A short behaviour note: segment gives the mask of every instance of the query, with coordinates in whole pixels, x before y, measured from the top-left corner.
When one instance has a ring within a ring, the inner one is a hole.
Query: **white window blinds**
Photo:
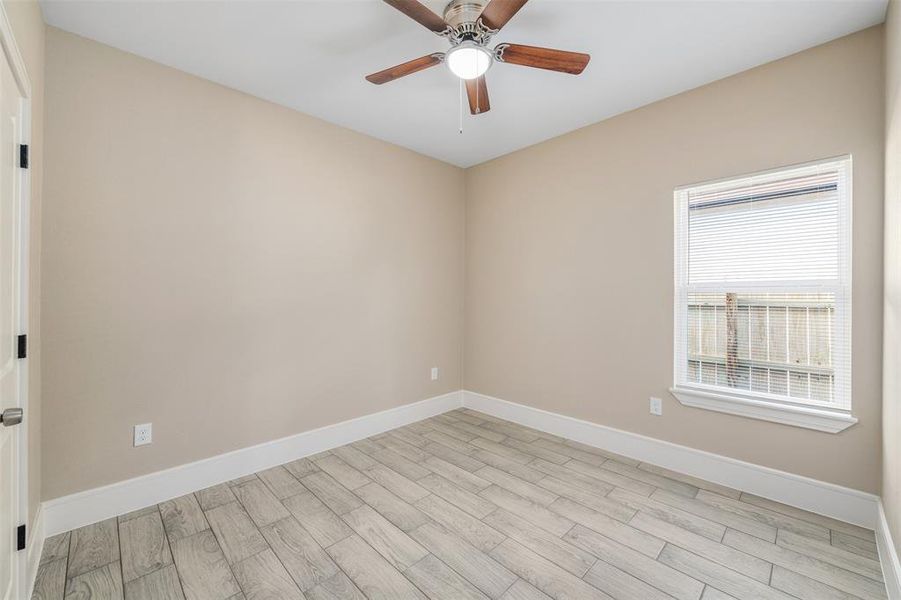
[[[675,361],[675,386],[716,390],[746,398],[785,403],[821,405],[849,410],[851,373],[850,336],[850,157],[783,169],[725,181],[676,189],[675,198],[676,248]]]

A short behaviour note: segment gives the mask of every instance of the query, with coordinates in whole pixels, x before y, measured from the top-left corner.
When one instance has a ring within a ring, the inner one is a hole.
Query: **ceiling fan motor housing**
[[[488,0],[454,0],[446,6],[444,16],[448,26],[446,31],[441,33],[454,46],[466,41],[471,41],[481,46],[485,46],[497,31],[487,27],[480,18],[483,10],[487,4]]]
[[[475,23],[478,19],[488,0],[452,0],[445,8],[444,13],[444,17],[447,24],[454,28],[456,28],[466,23]]]

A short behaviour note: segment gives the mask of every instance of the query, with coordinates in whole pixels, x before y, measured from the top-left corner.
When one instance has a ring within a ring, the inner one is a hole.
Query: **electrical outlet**
[[[152,423],[145,423],[147,424],[136,425],[134,428],[134,447],[150,444],[152,441]]]
[[[662,399],[654,397],[650,397],[649,401],[650,407],[650,412],[652,415],[661,416],[662,414]]]
[[[431,370],[431,380],[436,382],[439,378],[439,368],[437,367],[432,367]]]

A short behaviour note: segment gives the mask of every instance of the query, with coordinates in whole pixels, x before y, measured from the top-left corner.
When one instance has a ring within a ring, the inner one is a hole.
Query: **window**
[[[857,422],[851,414],[851,229],[851,159],[844,157],[722,181],[678,188],[675,192],[675,378],[672,392],[683,404],[832,432],[841,431]]]

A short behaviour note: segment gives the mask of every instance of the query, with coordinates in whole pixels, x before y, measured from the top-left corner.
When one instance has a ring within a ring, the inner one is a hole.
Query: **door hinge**
[[[27,334],[19,335],[17,339],[18,343],[17,358],[19,359],[23,359],[27,357]]]
[[[17,539],[16,550],[19,551],[24,550],[26,546],[26,524],[18,525],[17,532]]]
[[[20,168],[27,169],[29,168],[29,146],[26,144],[20,144],[19,149],[20,150],[19,154]]]

